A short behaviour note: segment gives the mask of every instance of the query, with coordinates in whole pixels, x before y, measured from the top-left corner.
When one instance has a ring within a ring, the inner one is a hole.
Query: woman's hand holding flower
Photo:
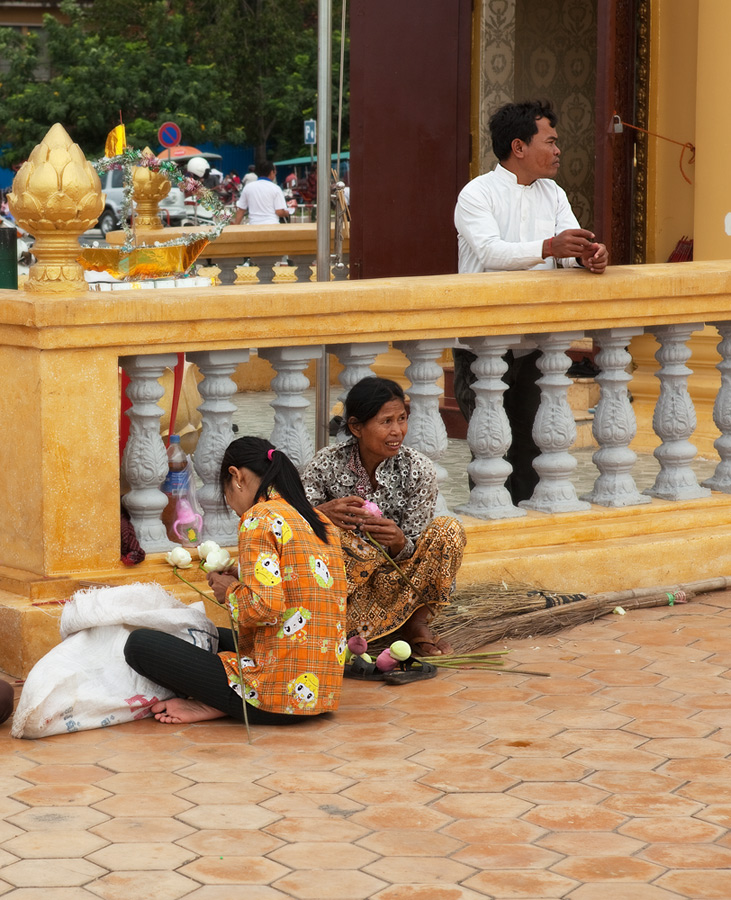
[[[225,604],[230,588],[231,584],[237,582],[236,578],[230,574],[213,571],[207,575],[208,584],[211,588],[216,599],[220,604]]]
[[[361,497],[354,495],[325,502],[317,507],[319,511],[329,518],[334,525],[345,530],[354,531],[367,516],[364,512],[363,508],[366,502]]]
[[[394,521],[379,515],[380,516],[370,516],[361,520],[360,526],[362,531],[366,532],[387,549],[392,556],[398,555],[403,549],[406,543],[405,535],[401,529]]]

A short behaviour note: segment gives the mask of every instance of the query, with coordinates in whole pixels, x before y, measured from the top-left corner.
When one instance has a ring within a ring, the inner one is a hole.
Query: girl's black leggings
[[[243,721],[242,699],[229,685],[225,668],[221,660],[217,655],[167,633],[139,628],[131,633],[124,647],[125,658],[130,667],[143,676],[173,692],[176,697],[192,698],[213,707],[238,720]],[[249,704],[247,708],[248,721],[252,723],[276,725],[291,724],[302,720],[300,716],[266,711]],[[234,651],[234,644],[230,629],[219,629],[219,649]]]

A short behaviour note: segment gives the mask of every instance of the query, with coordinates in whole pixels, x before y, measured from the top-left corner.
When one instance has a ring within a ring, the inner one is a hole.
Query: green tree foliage
[[[165,120],[175,120],[181,127],[184,143],[194,144],[206,141],[255,144],[259,159],[273,149],[279,156],[303,152],[302,120],[315,115],[317,71],[317,0],[124,0],[94,0],[82,8],[76,0],[62,0],[60,8],[66,22],[46,15],[42,35],[23,35],[11,29],[0,29],[0,144],[6,147],[1,161],[6,165],[22,161],[55,121],[61,122],[89,157],[101,155],[106,135],[122,116],[131,145],[157,147],[157,130]],[[334,0],[333,82],[336,86],[339,63],[341,0]]]

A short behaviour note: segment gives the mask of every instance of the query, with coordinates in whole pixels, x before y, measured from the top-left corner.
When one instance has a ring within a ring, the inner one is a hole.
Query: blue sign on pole
[[[317,141],[317,124],[315,119],[309,119],[304,121],[304,141],[305,145],[314,145]]]
[[[181,130],[177,123],[171,121],[163,123],[158,132],[158,140],[163,147],[170,148],[179,145],[181,140]]]

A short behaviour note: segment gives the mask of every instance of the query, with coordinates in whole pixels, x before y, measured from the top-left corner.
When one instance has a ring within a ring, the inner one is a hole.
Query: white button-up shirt
[[[455,223],[459,238],[459,273],[468,273],[555,268],[557,261],[552,257],[542,258],[543,241],[567,229],[581,227],[572,211],[566,193],[551,179],[539,179],[529,185],[520,185],[513,173],[498,164],[494,170],[472,180],[460,192],[455,211]],[[574,258],[560,260],[563,267],[574,267],[578,265]]]

